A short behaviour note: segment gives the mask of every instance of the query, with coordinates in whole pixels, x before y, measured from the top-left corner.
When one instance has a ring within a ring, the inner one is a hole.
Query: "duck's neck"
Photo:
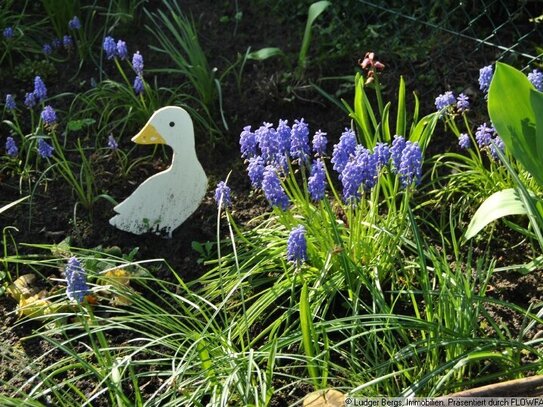
[[[173,149],[172,161],[170,167],[172,171],[179,170],[187,165],[195,165],[198,161],[194,150],[190,151],[181,148]]]

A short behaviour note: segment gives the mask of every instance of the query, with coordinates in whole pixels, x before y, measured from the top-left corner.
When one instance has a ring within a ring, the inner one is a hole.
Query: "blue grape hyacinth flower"
[[[471,146],[471,140],[468,134],[464,133],[463,133],[459,135],[458,143],[459,147],[463,149],[469,149]]]
[[[307,244],[305,235],[306,233],[305,229],[301,224],[291,230],[287,242],[287,260],[296,264],[296,266],[299,266],[307,260]]]
[[[75,257],[71,257],[68,261],[65,269],[65,273],[67,285],[66,292],[68,298],[73,301],[80,303],[84,300],[85,295],[89,292],[89,288],[86,281],[86,273],[80,261]]]
[[[132,65],[134,70],[138,75],[142,75],[143,73],[144,65],[143,58],[139,51],[137,51],[133,56],[132,61]]]
[[[401,161],[402,153],[406,145],[406,141],[404,137],[399,135],[395,135],[390,150],[393,167],[393,171],[397,172],[401,165]]]
[[[470,105],[469,101],[469,97],[464,94],[465,93],[460,93],[458,97],[457,98],[456,105],[458,110],[461,111],[465,111],[469,109]]]
[[[72,37],[69,35],[65,35],[63,38],[63,46],[66,50],[70,51],[74,46],[74,42]]]
[[[43,53],[47,56],[51,55],[53,51],[53,47],[49,44],[48,45],[47,43],[43,45],[42,48]]]
[[[503,153],[505,148],[505,145],[502,139],[498,136],[496,136],[493,140],[492,138],[492,142],[490,145],[490,153],[493,159],[495,160],[499,160],[499,157],[497,152],[498,148],[500,152]]]
[[[36,99],[39,102],[43,101],[47,96],[47,89],[43,81],[40,76],[36,76],[34,79],[34,90],[33,92]]]
[[[478,127],[476,132],[475,135],[477,143],[480,148],[483,148],[489,145],[492,138],[496,130],[492,127],[487,126],[486,123],[484,123]]]
[[[45,106],[41,113],[41,118],[45,124],[46,125],[51,126],[55,124],[57,119],[55,110],[49,105],[48,105],[46,106]]]
[[[346,128],[342,134],[339,140],[338,144],[334,145],[331,161],[333,165],[333,169],[340,174],[342,173],[349,160],[352,155],[354,155],[357,143],[356,140],[356,136],[353,130]]]
[[[240,135],[240,140],[239,140],[241,156],[244,158],[248,158],[253,157],[257,155],[257,142],[255,133],[251,132],[251,126],[249,125],[244,127]]]
[[[318,156],[324,156],[326,153],[326,149],[327,143],[328,141],[326,137],[327,133],[323,132],[319,129],[315,134],[312,140],[312,146],[314,153]]]
[[[479,74],[479,82],[480,90],[486,93],[488,92],[493,75],[493,67],[491,64],[480,69]]]
[[[14,30],[13,27],[7,27],[3,29],[3,35],[4,39],[10,40],[9,39],[13,38],[14,34]]]
[[[277,134],[278,152],[282,155],[286,156],[290,152],[291,144],[291,132],[292,130],[290,126],[288,126],[288,120],[279,119],[279,122],[276,130]]]
[[[53,154],[54,148],[50,145],[43,139],[39,139],[38,142],[37,148],[38,150],[38,154],[43,158],[51,158]]]
[[[103,46],[103,50],[105,51],[107,59],[112,59],[116,56],[117,48],[115,40],[110,36],[106,36],[104,39]]]
[[[24,104],[27,108],[32,109],[36,104],[36,98],[34,93],[33,92],[29,92],[25,94],[25,97]]]
[[[406,188],[414,182],[419,185],[422,175],[422,152],[417,142],[407,141],[405,147],[402,152],[401,160],[398,172],[402,186]]]
[[[291,137],[290,156],[294,159],[298,159],[305,162],[310,152],[309,141],[309,129],[307,123],[305,123],[303,117],[299,120],[295,120],[295,122],[291,129]]]
[[[247,168],[248,174],[251,184],[253,188],[258,189],[262,187],[262,183],[264,175],[265,166],[264,161],[261,156],[250,156]]]
[[[232,206],[231,195],[231,189],[224,181],[220,181],[217,186],[215,190],[214,198],[216,203],[218,207],[226,208]]]
[[[17,156],[18,152],[18,148],[16,143],[13,137],[8,136],[6,140],[5,146],[6,154],[9,156],[13,157]]]
[[[456,99],[452,91],[448,91],[443,94],[440,94],[435,100],[435,104],[436,110],[440,111],[441,110],[453,105],[456,104]]]
[[[255,131],[255,136],[261,151],[261,155],[265,162],[270,163],[274,162],[275,156],[278,152],[278,145],[277,141],[276,132],[272,124],[273,123],[265,122]]]
[[[118,149],[118,144],[116,140],[115,139],[111,133],[108,137],[108,141],[107,143],[109,148],[114,151]]]
[[[80,30],[81,28],[81,23],[78,17],[76,16],[74,16],[68,23],[68,25],[69,29],[74,30]]]
[[[116,55],[122,60],[126,59],[128,56],[128,51],[127,46],[125,41],[119,40],[118,41],[116,45]]]
[[[317,159],[312,165],[309,178],[308,179],[308,191],[311,198],[315,202],[323,200],[325,196],[326,184],[326,180],[325,167],[323,162],[321,159]]]
[[[262,184],[262,189],[264,192],[266,198],[272,207],[278,207],[283,210],[286,210],[290,202],[289,199],[284,190],[279,179],[276,168],[272,166],[267,166],[264,170]]]
[[[7,94],[5,100],[5,106],[6,110],[11,111],[15,109],[16,108],[16,104],[14,98],[12,94]]]
[[[144,84],[143,79],[141,75],[137,75],[134,81],[133,88],[135,92],[136,95],[139,95],[143,93],[144,91]]]
[[[379,142],[375,145],[373,153],[375,158],[378,169],[379,169],[385,166],[389,163],[391,155],[390,151],[390,147],[387,143]]]
[[[535,69],[527,75],[528,79],[534,86],[538,91],[543,91],[543,74],[540,70]]]

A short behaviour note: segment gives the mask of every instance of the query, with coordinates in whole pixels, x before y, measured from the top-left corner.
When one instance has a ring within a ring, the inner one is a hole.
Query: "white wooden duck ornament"
[[[113,208],[117,215],[110,219],[110,224],[121,230],[137,234],[151,232],[171,238],[173,230],[183,223],[199,206],[207,190],[207,177],[196,155],[192,120],[187,112],[179,107],[170,106],[159,109],[155,112],[141,131],[131,140],[138,144],[166,144],[172,147],[173,151],[172,164],[168,169],[152,176],[146,180],[126,199]]]

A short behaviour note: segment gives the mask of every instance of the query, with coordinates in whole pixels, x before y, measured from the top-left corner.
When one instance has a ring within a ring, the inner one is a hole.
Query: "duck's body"
[[[207,178],[203,169],[196,156],[194,145],[194,136],[192,122],[187,112],[179,107],[166,107],[156,111],[142,131],[133,138],[134,142],[142,144],[153,144],[164,143],[170,145],[174,152],[171,166],[166,170],[152,176],[145,181],[124,201],[117,205],[114,209],[117,215],[110,219],[110,223],[119,229],[137,234],[151,232],[171,237],[173,230],[183,223],[198,207],[207,189]]]

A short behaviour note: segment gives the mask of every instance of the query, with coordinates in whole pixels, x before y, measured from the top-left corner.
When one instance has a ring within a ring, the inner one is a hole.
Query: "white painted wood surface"
[[[152,176],[143,182],[129,197],[114,208],[117,215],[110,219],[110,224],[121,230],[137,234],[141,234],[149,232],[165,236],[171,237],[173,230],[182,224],[199,206],[207,190],[207,177],[196,155],[192,120],[187,112],[179,107],[170,106],[159,109],[155,112],[144,127],[132,140],[138,144],[166,144],[172,147],[173,151],[172,164],[168,169]]]

